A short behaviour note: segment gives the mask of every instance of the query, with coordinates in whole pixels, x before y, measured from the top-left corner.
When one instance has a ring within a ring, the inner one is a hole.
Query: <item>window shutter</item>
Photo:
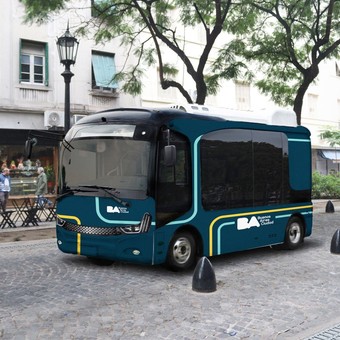
[[[45,47],[45,81],[44,79],[45,86],[48,86],[49,84],[49,58],[48,49],[48,45],[46,42]]]
[[[92,54],[92,62],[95,79],[96,86],[110,88],[115,89],[119,86],[113,79],[116,73],[116,69],[114,60],[113,56],[106,55]]]
[[[21,66],[21,62],[22,46],[22,39],[19,39],[19,82],[20,84],[22,80],[21,76],[22,72],[21,74],[22,71]]]

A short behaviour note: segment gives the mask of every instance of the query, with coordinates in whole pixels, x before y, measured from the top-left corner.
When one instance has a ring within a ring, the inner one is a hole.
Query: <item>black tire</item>
[[[304,227],[303,223],[301,219],[295,216],[294,216],[289,219],[286,229],[285,236],[285,240],[283,246],[284,249],[292,250],[297,248],[303,243],[304,235]]]
[[[176,271],[180,271],[190,269],[195,264],[196,258],[196,252],[197,248],[196,241],[192,234],[188,232],[180,232],[176,233],[170,243],[167,256],[167,266],[171,269]]]

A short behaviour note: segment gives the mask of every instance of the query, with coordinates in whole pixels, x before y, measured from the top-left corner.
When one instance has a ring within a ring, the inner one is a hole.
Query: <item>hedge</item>
[[[314,199],[327,198],[340,198],[340,178],[339,174],[337,174],[323,175],[318,172],[314,172],[312,175],[312,198]]]

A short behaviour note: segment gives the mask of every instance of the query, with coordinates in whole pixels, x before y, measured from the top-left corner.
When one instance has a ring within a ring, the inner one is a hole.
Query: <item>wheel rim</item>
[[[289,238],[290,242],[295,244],[299,242],[301,238],[301,229],[299,224],[295,222],[296,223],[292,223],[289,230]]]
[[[184,237],[182,237],[177,239],[173,246],[173,257],[177,264],[183,264],[187,262],[190,257],[192,249],[191,250],[191,245],[188,239]]]

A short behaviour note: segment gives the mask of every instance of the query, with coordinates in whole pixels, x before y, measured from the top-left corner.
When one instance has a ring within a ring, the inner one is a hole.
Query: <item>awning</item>
[[[340,162],[340,150],[318,150],[318,153],[322,158],[331,160],[336,163]]]
[[[112,88],[114,89],[118,87],[118,84],[113,80],[116,73],[116,69],[114,60],[113,56],[102,55],[92,54],[92,63],[95,79],[96,86],[103,87]]]
[[[59,146],[59,140],[56,136],[55,138],[52,133],[48,134],[46,130],[35,130],[15,129],[0,129],[0,145],[22,145],[24,148],[25,142],[30,134],[35,132],[43,137],[37,137],[39,146]],[[45,135],[49,138],[44,138]]]

